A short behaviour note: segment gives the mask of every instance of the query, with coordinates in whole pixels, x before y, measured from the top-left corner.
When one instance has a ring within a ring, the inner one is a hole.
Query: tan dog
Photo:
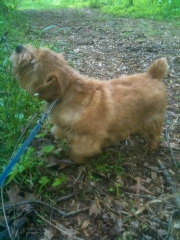
[[[167,102],[165,89],[161,80],[167,71],[168,67],[167,62],[165,58],[161,58],[152,63],[147,72],[128,76],[123,76],[119,78],[107,81],[102,81],[87,77],[78,73],[67,64],[62,55],[44,48],[36,49],[29,45],[24,46],[18,45],[12,55],[11,58],[13,66],[13,73],[19,82],[20,86],[32,94],[38,93],[41,99],[47,100],[46,110],[54,99],[59,99],[50,113],[50,119],[54,125],[52,132],[56,138],[64,137],[69,139],[72,160],[77,163],[82,163],[87,157],[101,152],[102,146],[126,139],[130,134],[141,133],[148,141],[147,148],[154,149],[157,147],[162,129]]]

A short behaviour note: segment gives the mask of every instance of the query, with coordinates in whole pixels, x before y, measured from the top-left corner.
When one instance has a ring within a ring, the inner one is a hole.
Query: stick
[[[29,204],[33,204],[33,205],[37,204],[38,205],[42,205],[48,208],[49,208],[54,211],[58,213],[64,217],[66,217],[74,215],[81,212],[86,211],[90,208],[89,207],[85,207],[71,212],[67,213],[58,209],[58,208],[52,206],[48,204],[41,201],[28,201],[24,202],[16,203],[16,206],[24,205]],[[12,204],[4,206],[4,209],[8,209],[14,207],[14,204]],[[4,210],[3,209],[3,207],[0,207],[0,211]]]
[[[7,229],[8,235],[9,233],[9,238],[12,240],[13,240],[10,229],[8,223],[5,211],[4,203],[3,192],[3,187],[1,187],[1,193],[2,207],[4,217]]]
[[[74,196],[74,193],[71,193],[71,194],[61,197],[56,200],[56,203],[58,203],[69,199]]]
[[[74,231],[70,229],[68,229],[62,225],[58,223],[58,226],[55,225],[50,222],[37,213],[35,210],[33,210],[35,214],[46,222],[52,226],[57,229],[64,234],[66,234],[70,237],[72,238],[70,239],[80,240],[84,240],[78,237],[73,236],[72,234],[74,234]]]
[[[165,168],[163,164],[160,160],[158,160],[158,164],[163,172],[163,174],[167,182],[170,186],[171,187],[171,191],[174,195],[175,194],[175,202],[178,209],[180,210],[180,196],[176,196],[177,195],[177,191],[176,187],[171,178],[168,172]]]
[[[170,149],[171,157],[173,161],[176,168],[177,168],[177,164],[175,159],[174,156],[171,146],[170,147],[169,135],[167,127],[165,127],[165,131],[166,139],[167,140],[169,149]],[[167,121],[167,117],[166,115],[166,119]]]

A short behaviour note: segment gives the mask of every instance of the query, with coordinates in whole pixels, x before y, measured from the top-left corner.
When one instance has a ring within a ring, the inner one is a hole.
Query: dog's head
[[[49,50],[50,49],[42,48],[37,49],[29,45],[23,46],[19,44],[15,49],[11,56],[12,65],[13,69],[13,74],[18,81],[21,87],[33,94],[38,94],[40,98],[47,100],[52,100],[58,98],[63,94],[69,83],[71,78],[70,75],[71,71],[67,64],[62,55]]]

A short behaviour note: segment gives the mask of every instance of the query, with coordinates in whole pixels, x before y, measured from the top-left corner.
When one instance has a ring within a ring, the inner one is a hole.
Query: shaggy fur
[[[46,100],[45,108],[47,109],[52,101],[58,98],[58,101],[50,113],[50,119],[54,125],[52,132],[56,138],[63,137],[68,138],[70,142],[71,157],[74,162],[81,163],[89,156],[100,153],[103,146],[109,144],[126,139],[131,134],[141,133],[147,140],[147,147],[151,150],[157,147],[162,129],[167,102],[167,99],[164,85],[161,80],[169,69],[165,58],[161,58],[152,63],[147,72],[128,76],[123,76],[119,78],[106,81],[97,80],[80,74],[70,67],[64,59],[62,55],[44,48],[36,49],[29,45],[24,46],[18,45],[12,55],[11,58],[13,66],[13,73],[22,88],[33,94],[38,93],[40,98]]]

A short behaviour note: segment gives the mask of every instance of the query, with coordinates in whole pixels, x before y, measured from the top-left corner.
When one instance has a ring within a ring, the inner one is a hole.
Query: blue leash
[[[4,170],[2,174],[0,176],[0,187],[2,186],[9,173],[10,173],[12,169],[15,165],[21,156],[27,148],[35,136],[39,131],[41,128],[43,124],[43,122],[48,116],[51,110],[57,101],[57,99],[53,101],[49,108],[47,112],[43,114],[42,118],[40,119],[35,127],[32,131],[28,138],[26,140],[16,154],[10,161],[8,165]]]

